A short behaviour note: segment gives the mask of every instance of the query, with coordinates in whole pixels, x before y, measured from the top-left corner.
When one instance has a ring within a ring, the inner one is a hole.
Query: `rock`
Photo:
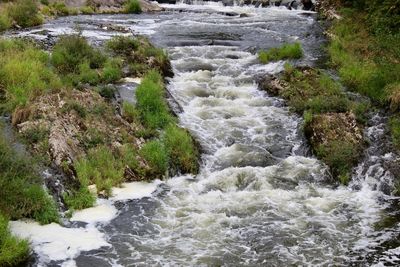
[[[267,76],[260,78],[258,84],[259,84],[259,88],[269,93],[270,95],[275,96],[279,96],[284,90],[284,86],[282,81],[277,77],[273,75],[265,75]]]
[[[315,8],[313,2],[310,0],[302,0],[301,3],[302,1],[303,9],[306,10],[314,10]]]

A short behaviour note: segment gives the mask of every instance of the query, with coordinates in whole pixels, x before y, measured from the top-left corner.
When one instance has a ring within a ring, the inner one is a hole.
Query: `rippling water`
[[[45,241],[41,241],[37,230],[30,231],[29,235],[36,237],[35,250],[39,256],[35,265],[54,266],[279,266],[363,266],[380,262],[390,262],[383,253],[371,260],[370,255],[379,249],[379,245],[395,232],[376,232],[374,225],[385,214],[390,198],[378,190],[381,178],[391,181],[390,173],[368,172],[372,163],[364,162],[355,171],[355,181],[348,187],[333,185],[324,165],[316,159],[309,156],[301,128],[302,120],[288,110],[280,99],[269,96],[257,89],[256,78],[262,74],[279,72],[283,67],[283,62],[260,65],[254,52],[261,48],[269,48],[285,42],[301,41],[305,51],[305,57],[300,64],[314,65],[321,56],[320,47],[324,40],[314,14],[276,8],[224,7],[219,2],[200,5],[164,5],[169,11],[151,15],[124,15],[82,16],[58,19],[39,28],[20,33],[52,43],[59,34],[75,32],[77,28],[95,44],[101,45],[103,41],[118,33],[105,29],[111,24],[128,28],[135,34],[144,34],[157,44],[167,49],[171,59],[175,76],[169,80],[168,90],[183,112],[179,114],[180,124],[191,132],[203,148],[201,171],[197,176],[177,176],[163,182],[156,182],[157,189],[151,196],[133,200],[115,199],[99,204],[100,210],[78,215],[78,221],[88,216],[101,218],[87,221],[88,225],[72,224],[73,230],[86,231],[100,246],[75,246],[76,252],[62,254],[61,258],[51,257],[52,250],[44,251],[39,248]],[[369,139],[378,138],[383,134],[377,124],[368,129]],[[382,154],[376,157],[383,159],[391,155]],[[54,241],[48,241],[47,246],[55,246]]]

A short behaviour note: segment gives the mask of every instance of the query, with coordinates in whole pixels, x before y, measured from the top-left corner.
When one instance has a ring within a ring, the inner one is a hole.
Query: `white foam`
[[[78,221],[85,222],[91,224],[97,223],[100,222],[108,222],[112,220],[112,219],[116,217],[118,211],[117,210],[111,202],[103,199],[99,199],[96,206],[91,208],[86,209],[75,212],[70,220],[73,221]]]
[[[145,197],[150,197],[152,194],[156,189],[158,184],[162,183],[159,179],[151,183],[141,182],[139,182],[123,183],[121,188],[113,188],[112,193],[113,191],[113,198],[109,198],[114,201],[121,201],[126,200],[137,199]]]
[[[94,228],[66,228],[54,223],[47,225],[39,225],[38,223],[29,221],[12,221],[10,224],[10,228],[12,233],[22,238],[29,239],[35,252],[38,254],[41,262],[45,262],[66,260],[70,260],[66,266],[73,266],[71,260],[77,256],[83,251],[88,251],[101,248],[102,247],[110,246],[110,244],[105,240],[104,235]]]

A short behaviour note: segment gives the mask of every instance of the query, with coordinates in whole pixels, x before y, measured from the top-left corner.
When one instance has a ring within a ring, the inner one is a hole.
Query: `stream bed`
[[[12,230],[19,235],[31,238],[36,258],[31,266],[249,266],[379,266],[400,264],[400,251],[383,245],[398,235],[398,227],[377,229],[376,224],[391,213],[391,206],[398,200],[389,195],[394,176],[385,168],[387,162],[393,162],[398,158],[378,145],[385,141],[384,116],[377,114],[371,120],[365,134],[371,144],[364,161],[355,168],[353,182],[348,186],[334,185],[326,168],[321,162],[311,156],[302,132],[302,119],[290,111],[281,99],[269,96],[257,88],[257,76],[281,71],[284,65],[282,61],[265,65],[259,63],[255,52],[287,42],[299,41],[303,45],[305,56],[298,64],[315,66],[323,56],[321,46],[325,41],[315,13],[276,7],[260,8],[245,6],[224,7],[220,2],[197,2],[193,5],[180,4],[164,6],[166,11],[154,14],[80,16],[60,18],[36,28],[11,34],[38,39],[51,46],[59,35],[79,32],[93,43],[100,46],[114,35],[146,35],[154,44],[168,50],[175,76],[168,81],[168,90],[180,111],[178,115],[181,126],[189,130],[202,147],[201,170],[197,176],[178,176],[150,184],[134,183],[116,191],[115,198],[98,201],[97,207],[75,214],[65,228],[57,225],[41,226],[27,222],[12,222]],[[133,84],[124,86],[124,99],[134,102]]]

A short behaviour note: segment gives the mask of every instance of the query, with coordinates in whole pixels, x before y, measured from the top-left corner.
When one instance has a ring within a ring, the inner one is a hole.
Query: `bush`
[[[284,59],[298,59],[302,57],[303,56],[303,52],[300,43],[294,43],[292,44],[285,44],[282,46],[278,48],[273,48],[267,51],[261,51],[258,53],[259,59],[261,63],[266,64],[272,61],[276,61]]]
[[[44,190],[42,186],[42,180],[34,166],[34,162],[30,159],[24,156],[16,154],[4,139],[0,139],[0,194],[2,197],[0,200],[0,212],[6,215],[13,220],[20,219],[25,217],[32,218],[43,224],[54,222],[58,222],[58,213],[54,201]]]
[[[18,238],[12,236],[9,230],[8,225],[8,220],[4,216],[0,214],[0,266],[17,266],[23,263],[28,259],[29,253],[29,244],[27,240],[21,240]]]
[[[81,64],[88,63],[91,69],[95,69],[103,67],[106,60],[106,58],[100,51],[93,48],[89,45],[85,38],[81,36],[77,35],[67,35],[61,37],[54,47],[52,55],[51,60],[53,64],[59,72],[63,74],[74,73],[79,73]]]
[[[160,74],[156,71],[150,71],[143,79],[141,84],[138,87],[136,91],[137,104],[137,108],[139,111],[141,119],[145,126],[151,129],[161,129],[173,121],[173,117],[169,114],[169,110],[166,102],[164,98],[164,89]]]
[[[49,66],[49,58],[47,54],[29,44],[21,44],[21,41],[7,40],[0,40],[0,87],[4,88],[6,99],[6,110],[11,111],[18,106],[24,106],[31,100],[47,91],[60,89],[62,85],[59,78],[52,70]]]
[[[171,124],[166,128],[163,140],[171,162],[175,168],[185,173],[197,173],[199,168],[198,161],[198,152],[196,147],[192,138],[186,130]]]
[[[99,192],[104,190],[106,195],[110,195],[112,186],[118,185],[123,181],[124,175],[124,166],[123,162],[115,157],[108,147],[104,146],[99,146],[99,147],[89,150],[87,157],[82,158],[77,161],[74,165],[77,175],[78,179],[80,182],[81,186],[86,188],[90,183],[96,184],[97,188]]]
[[[125,12],[128,13],[133,13],[138,14],[142,12],[142,10],[140,4],[138,0],[127,0],[127,2],[125,4]]]
[[[39,14],[39,9],[37,4],[35,0],[18,0],[10,5],[9,6],[7,12],[10,18],[16,22],[19,26],[24,27],[30,27],[34,26],[39,25],[43,22],[43,20]]]
[[[151,174],[154,175],[159,176],[163,176],[166,172],[168,168],[168,155],[163,143],[157,140],[153,141],[151,141],[145,144],[141,149],[139,153],[146,160],[149,165],[151,169]]]

